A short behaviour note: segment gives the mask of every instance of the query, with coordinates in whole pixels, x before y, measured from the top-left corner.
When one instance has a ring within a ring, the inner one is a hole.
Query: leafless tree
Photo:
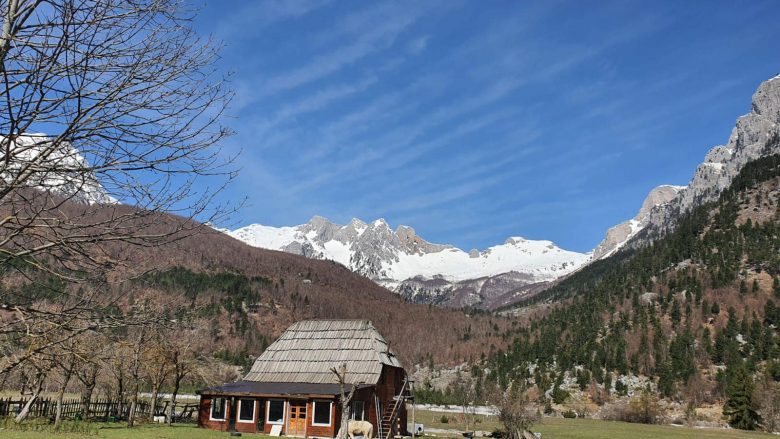
[[[504,427],[508,439],[522,439],[525,433],[533,425],[539,421],[541,417],[537,408],[535,408],[523,390],[519,387],[517,383],[513,383],[509,389],[504,389],[497,386],[493,391],[490,398],[497,411],[498,418]]]
[[[474,427],[476,416],[476,409],[474,405],[477,396],[474,382],[471,377],[458,371],[455,380],[452,384],[451,389],[461,409],[461,413],[465,426],[465,431],[468,432]]]
[[[6,284],[0,291],[0,366],[0,374],[18,367],[36,355],[80,333],[142,322],[150,316],[107,313],[121,298],[104,285],[124,280],[144,269],[125,262],[128,247],[151,247],[169,243],[201,229],[199,224],[225,213],[224,206],[215,205],[214,197],[234,175],[230,157],[220,150],[221,140],[230,133],[219,122],[232,95],[214,65],[218,50],[213,41],[200,39],[190,27],[192,15],[179,0],[0,0],[0,175],[0,276]],[[19,354],[8,349],[19,344],[36,347]],[[161,213],[177,214],[175,222]],[[47,343],[31,343],[31,339],[47,339]],[[57,337],[46,336],[56,327]],[[32,282],[36,288],[22,288]]]
[[[32,406],[40,395],[43,390],[46,379],[53,366],[49,358],[45,356],[38,356],[26,364],[26,369],[23,375],[24,384],[22,393],[24,393],[28,393],[30,397],[15,418],[15,422],[19,423],[26,419]]]
[[[347,394],[346,388],[347,386],[347,368],[346,364],[342,364],[338,369],[335,367],[331,368],[331,372],[335,375],[336,382],[339,384],[340,392],[341,417],[339,430],[337,436],[340,439],[346,439],[348,432],[348,426],[350,414],[350,404],[359,384],[356,383],[351,385],[351,388]]]
[[[58,359],[57,365],[60,370],[60,380],[57,398],[57,404],[55,414],[54,425],[55,429],[59,428],[61,424],[63,411],[64,398],[67,387],[72,377],[74,369],[76,365],[76,360],[75,356],[72,352],[68,352]]]
[[[164,340],[165,336],[162,332],[157,332],[150,340],[150,344],[149,348],[145,350],[141,363],[144,376],[146,380],[152,387],[150,417],[157,416],[157,403],[160,390],[171,373],[172,365],[167,350],[167,344]]]
[[[76,369],[76,376],[82,386],[81,399],[81,408],[82,418],[86,420],[90,415],[91,408],[94,390],[97,384],[98,375],[101,369],[101,362],[99,358],[90,357],[84,360]]]
[[[764,377],[764,384],[756,389],[756,400],[758,401],[759,409],[764,429],[770,433],[780,431],[780,384],[768,374]]]
[[[191,375],[198,374],[200,364],[199,351],[196,347],[194,341],[186,338],[176,338],[171,340],[168,346],[168,360],[171,365],[171,377],[172,387],[171,400],[168,409],[167,424],[171,426],[175,412],[176,400],[183,380]]]
[[[126,349],[129,351],[128,360],[128,376],[132,390],[132,394],[128,418],[128,427],[133,427],[135,422],[136,412],[138,406],[141,381],[143,357],[148,348],[149,336],[146,328],[140,327],[137,332],[127,343]]]

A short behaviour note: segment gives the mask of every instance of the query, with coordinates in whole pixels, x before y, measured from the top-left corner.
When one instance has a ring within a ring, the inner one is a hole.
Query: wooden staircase
[[[380,405],[377,397],[376,401],[377,413],[377,419],[380,419],[377,435],[378,439],[387,439],[392,438],[399,432],[397,422],[399,415],[407,400],[413,400],[413,386],[414,382],[412,380],[404,379],[403,384],[398,394],[394,396],[392,400]]]

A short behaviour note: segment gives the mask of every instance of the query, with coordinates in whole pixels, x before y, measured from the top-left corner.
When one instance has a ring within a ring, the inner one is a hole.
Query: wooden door
[[[289,425],[287,435],[290,436],[296,436],[303,437],[306,435],[307,411],[306,401],[301,400],[299,401],[290,401],[289,406]]]

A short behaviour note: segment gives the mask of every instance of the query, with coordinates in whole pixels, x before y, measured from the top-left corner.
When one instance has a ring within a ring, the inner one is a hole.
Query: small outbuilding
[[[333,369],[346,365],[345,389],[348,394],[356,386],[350,406],[350,419],[368,421],[373,425],[374,436],[383,439],[397,435],[405,435],[407,422],[406,401],[413,399],[413,383],[407,379],[405,371],[385,340],[368,320],[310,320],[294,323],[257,359],[243,380],[201,390],[198,423],[201,427],[224,431],[276,433],[296,437],[335,437],[340,428],[341,410],[341,389]]]

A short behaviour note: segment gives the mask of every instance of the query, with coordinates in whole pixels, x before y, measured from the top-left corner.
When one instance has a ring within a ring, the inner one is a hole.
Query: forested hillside
[[[313,260],[283,252],[254,248],[206,226],[194,225],[179,238],[163,246],[148,248],[118,243],[104,248],[103,259],[124,261],[111,270],[117,277],[132,279],[117,283],[107,282],[98,286],[111,301],[112,312],[126,314],[141,303],[158,303],[168,310],[170,317],[192,320],[199,329],[207,328],[204,350],[235,365],[246,365],[293,322],[304,319],[323,318],[367,319],[373,322],[408,367],[418,363],[452,364],[477,358],[503,346],[505,342],[499,335],[508,328],[508,318],[483,315],[470,315],[463,311],[409,303],[390,291],[332,261]],[[42,273],[32,267],[6,267],[0,293],[33,301],[50,301],[55,310],[59,303],[68,300],[67,287],[59,277]],[[156,224],[150,227],[151,233],[161,230],[176,230],[181,219],[168,215],[160,215]],[[98,214],[111,215],[114,210],[131,210],[126,206],[107,206]],[[78,204],[65,204],[64,211],[82,209]]]
[[[780,279],[780,156],[773,155],[749,163],[717,201],[698,207],[685,216],[673,233],[643,249],[625,251],[592,264],[509,312],[530,315],[530,323],[505,333],[512,346],[485,359],[483,381],[500,383],[521,382],[538,386],[541,394],[550,389],[554,397],[560,394],[566,376],[583,390],[603,389],[620,395],[630,391],[627,376],[647,377],[651,386],[664,396],[697,404],[721,398],[742,372],[765,372],[775,380],[780,380]],[[482,369],[474,368],[476,376],[482,375]]]

